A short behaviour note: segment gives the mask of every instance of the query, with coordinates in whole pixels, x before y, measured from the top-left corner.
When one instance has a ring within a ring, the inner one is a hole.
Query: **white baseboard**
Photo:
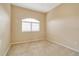
[[[10,43],[10,45],[19,44],[27,43],[39,41],[43,41],[41,40],[35,40],[31,41],[24,41],[20,42]]]
[[[6,56],[11,46],[11,44],[9,45],[8,46],[3,56]]]
[[[50,43],[54,43],[64,47],[72,50],[72,51],[79,52],[79,50],[77,49],[75,49],[63,44],[55,41],[52,42],[48,40]]]

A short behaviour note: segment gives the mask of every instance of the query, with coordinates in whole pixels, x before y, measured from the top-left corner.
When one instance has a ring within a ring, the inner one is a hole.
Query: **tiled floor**
[[[72,56],[79,55],[79,53],[78,53],[66,48],[56,44],[52,44],[47,41],[38,41],[34,42],[22,44],[13,45],[9,51],[7,55],[10,56],[71,56],[74,55]]]

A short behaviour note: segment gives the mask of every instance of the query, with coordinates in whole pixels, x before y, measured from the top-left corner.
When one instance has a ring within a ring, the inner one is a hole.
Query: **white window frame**
[[[24,23],[30,23],[31,25],[30,24],[31,28],[30,28],[30,31],[23,31],[23,27],[22,27],[22,32],[39,32],[40,31],[40,21],[37,20],[32,18],[27,18],[27,19],[24,19],[22,20],[22,23],[24,22]],[[33,29],[33,24],[38,24],[39,26],[38,26],[38,30],[34,31],[34,29]],[[33,20],[33,21],[30,21]],[[30,20],[29,20],[30,19]],[[29,21],[28,20],[29,20]]]

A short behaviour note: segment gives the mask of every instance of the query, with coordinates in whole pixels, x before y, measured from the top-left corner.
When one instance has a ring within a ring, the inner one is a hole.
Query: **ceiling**
[[[59,5],[61,4],[59,3],[15,3],[12,5],[16,5],[17,6],[26,8],[30,9],[41,12],[45,13],[58,6]]]

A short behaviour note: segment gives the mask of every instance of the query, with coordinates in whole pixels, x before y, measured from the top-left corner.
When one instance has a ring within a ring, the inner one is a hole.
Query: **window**
[[[23,19],[22,22],[22,32],[35,32],[40,31],[40,22],[38,20],[30,18],[26,18],[28,19]]]

